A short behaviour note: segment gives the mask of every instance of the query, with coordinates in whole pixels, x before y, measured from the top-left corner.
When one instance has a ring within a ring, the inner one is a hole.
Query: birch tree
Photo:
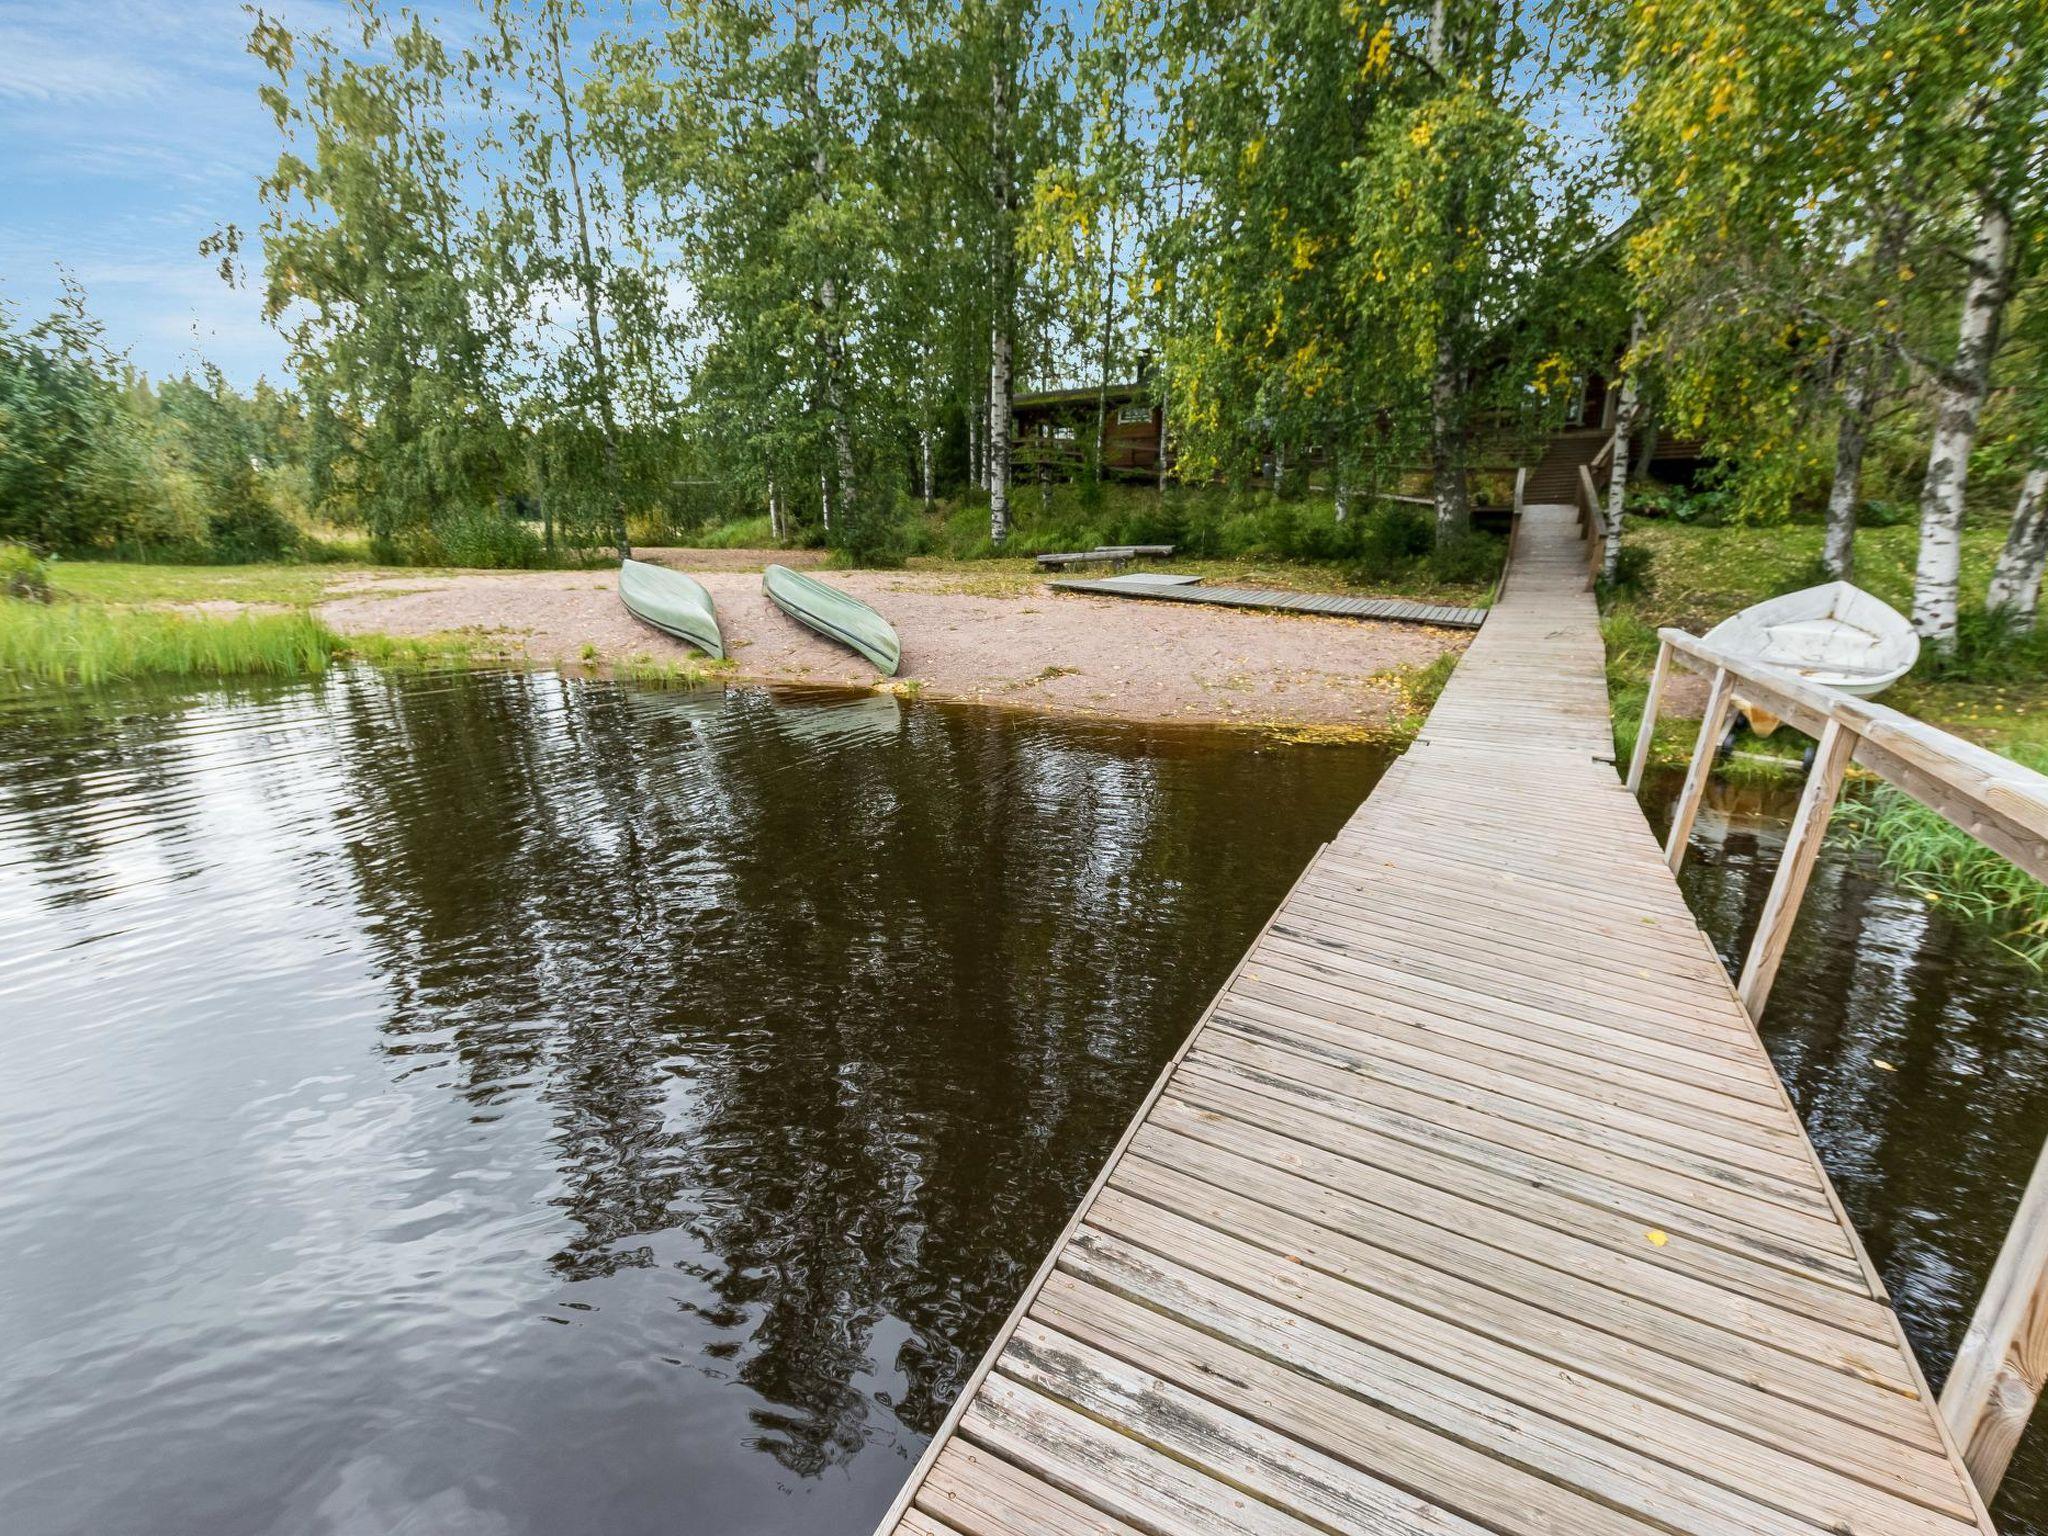
[[[1945,16],[1930,24],[1964,83],[1955,131],[1947,147],[1953,169],[1973,187],[1972,217],[1953,354],[1936,372],[1936,400],[1927,466],[1920,494],[1920,541],[1911,614],[1916,629],[1938,656],[1952,653],[1956,644],[1962,533],[1971,462],[2022,254],[2032,263],[2048,228],[2048,18],[2037,5],[1983,5],[1965,25],[1950,27]]]

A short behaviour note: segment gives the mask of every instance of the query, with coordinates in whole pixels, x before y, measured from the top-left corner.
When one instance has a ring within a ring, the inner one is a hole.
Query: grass
[[[51,584],[55,593],[104,604],[148,605],[185,604],[216,601],[297,607],[319,601],[338,577],[381,568],[355,564],[166,565],[93,560],[81,561],[59,560],[50,565]]]
[[[357,659],[388,668],[414,668],[505,659],[507,654],[482,634],[456,633],[422,637],[342,636],[303,608],[227,616],[196,614],[61,597],[50,603],[0,600],[0,687],[96,686],[143,679],[301,678],[316,675],[338,660]]]
[[[141,677],[297,677],[319,673],[345,648],[341,638],[307,613],[257,614],[221,619],[72,602],[43,603],[0,602],[0,678],[18,685],[96,685]]]
[[[1942,905],[1999,930],[1999,943],[2038,969],[2048,967],[2048,888],[2003,857],[1890,784],[1861,784],[1839,804],[1829,832],[1839,844],[1870,852],[1896,883],[1933,904]],[[2013,754],[2036,769],[2048,769],[2048,752],[2026,747]]]

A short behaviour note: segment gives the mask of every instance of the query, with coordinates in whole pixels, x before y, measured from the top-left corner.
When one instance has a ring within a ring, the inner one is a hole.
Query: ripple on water
[[[1371,786],[1382,760],[1358,749],[1263,749],[1247,737],[1045,720],[870,697],[644,690],[519,673],[394,678],[347,670],[311,684],[112,696],[33,695],[0,703],[0,1170],[0,1499],[10,1533],[866,1531],[1156,1071],[1296,872]]]

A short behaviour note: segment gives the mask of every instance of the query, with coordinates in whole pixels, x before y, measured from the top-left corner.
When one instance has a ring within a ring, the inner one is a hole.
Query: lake
[[[341,672],[313,685],[0,701],[0,1466],[8,1536],[868,1532],[1162,1064],[1306,861],[1378,780],[1382,752],[1282,746],[1246,734],[1118,726],[864,696],[668,691],[534,674]],[[1996,940],[1829,851],[1765,1016],[1765,1038],[1934,1378],[1950,1359],[2048,1125],[2048,994]],[[1773,871],[1791,796],[1720,790],[1702,818],[1683,884],[1724,959],[1738,962]],[[2048,1434],[2025,1441],[1997,1510],[2004,1531],[2048,1533]]]
[[[1277,746],[1243,734],[1108,726],[872,697],[664,691],[534,674],[384,675],[356,670],[304,687],[0,704],[0,1168],[0,1505],[9,1534],[867,1532],[1166,1059],[1306,861],[1376,782],[1384,753]]]

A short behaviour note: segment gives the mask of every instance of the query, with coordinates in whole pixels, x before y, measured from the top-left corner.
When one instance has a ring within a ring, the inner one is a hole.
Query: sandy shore
[[[947,572],[838,572],[826,578],[887,613],[904,640],[901,676],[926,695],[1135,719],[1376,728],[1400,714],[1401,698],[1390,674],[1464,647],[1468,634],[1420,626],[1250,613],[1055,592],[1039,582],[983,582]],[[642,658],[689,663],[696,653],[630,618],[620,603],[610,571],[381,576],[356,583],[320,606],[321,617],[342,632],[423,636],[459,630],[482,636],[514,656],[540,663],[623,664]],[[871,687],[882,682],[861,658],[817,637],[773,608],[760,591],[759,552],[661,551],[649,554],[701,578],[717,603],[733,680]]]

